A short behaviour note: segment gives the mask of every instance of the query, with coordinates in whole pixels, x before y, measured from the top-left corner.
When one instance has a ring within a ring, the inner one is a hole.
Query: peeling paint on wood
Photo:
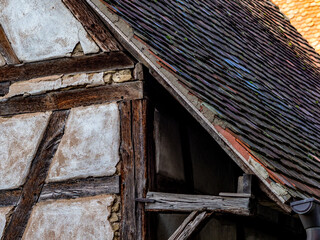
[[[60,0],[43,1],[31,0],[27,1],[11,0],[2,0],[0,7],[0,21],[10,42],[16,54],[20,60],[26,62],[43,60],[44,59],[61,57],[70,55],[79,41],[85,54],[98,52],[99,48],[89,36],[82,26]]]
[[[36,113],[34,114],[29,114],[21,115],[10,118],[0,118],[0,128],[1,132],[0,137],[0,157],[1,161],[0,168],[0,189],[5,189],[16,188],[23,184],[38,145],[47,124],[50,114],[48,113]]]
[[[0,208],[0,238],[2,237],[3,231],[5,227],[6,223],[6,216],[10,211],[12,208],[12,206],[8,207],[6,207]]]
[[[83,239],[112,240],[114,234],[108,219],[110,212],[107,208],[112,206],[115,197],[108,195],[101,195],[96,197],[81,198],[74,200],[67,200],[49,201],[38,203],[34,208],[25,232],[22,239],[27,240],[58,239],[70,239],[81,240]]]
[[[72,109],[67,123],[65,132],[51,166],[47,181],[59,181],[74,178],[93,176],[109,176],[114,174],[116,170],[116,166],[119,160],[119,141],[120,136],[119,131],[119,115],[118,106],[115,102],[110,104],[97,105],[86,107],[81,107]]]

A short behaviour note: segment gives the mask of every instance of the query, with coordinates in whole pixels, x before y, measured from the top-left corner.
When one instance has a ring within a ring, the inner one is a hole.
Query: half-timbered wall
[[[127,194],[133,188],[139,191],[140,187],[130,186],[125,163],[131,163],[135,157],[143,163],[146,159],[138,156],[144,142],[142,137],[144,120],[143,106],[145,106],[141,73],[141,67],[126,53],[84,1],[60,0],[41,1],[37,0],[25,1],[5,0],[0,3],[0,200],[0,240],[13,239],[120,239],[120,233],[126,239],[124,228],[129,226],[120,226],[121,219],[127,218],[121,202],[136,200]],[[136,150],[126,158],[124,152],[132,152],[132,148]],[[144,197],[143,192],[138,192],[139,196]],[[127,139],[125,134],[132,134]],[[144,221],[142,214],[140,221]]]

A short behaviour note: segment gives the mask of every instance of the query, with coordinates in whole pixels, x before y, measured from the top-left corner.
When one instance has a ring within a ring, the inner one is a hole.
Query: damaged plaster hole
[[[79,56],[83,56],[84,54],[83,48],[82,47],[80,41],[75,45],[75,46],[71,54],[72,57]]]

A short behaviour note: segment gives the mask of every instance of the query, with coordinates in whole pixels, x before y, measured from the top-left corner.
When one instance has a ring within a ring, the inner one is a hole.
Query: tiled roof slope
[[[311,46],[315,48],[318,53],[320,53],[320,0],[272,0],[275,4],[279,6],[280,10],[289,18],[291,23],[302,35],[306,39],[307,39]]]
[[[106,0],[109,9],[123,18],[134,28],[134,37],[150,46],[149,50],[158,60],[158,65],[178,76],[181,82],[202,103],[197,105],[198,109],[204,112],[204,108],[209,109],[214,116],[210,121],[219,132],[253,166],[259,174],[269,182],[280,195],[288,194],[296,198],[303,198],[310,195],[320,198],[320,86],[319,57],[277,8],[269,0],[201,0],[121,0]]]

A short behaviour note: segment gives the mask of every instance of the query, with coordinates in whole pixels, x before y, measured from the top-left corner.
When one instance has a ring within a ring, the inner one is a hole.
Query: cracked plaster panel
[[[35,114],[27,114],[15,116],[11,118],[0,118],[0,177],[0,189],[5,189],[16,188],[23,184],[29,170],[30,165],[32,161],[44,131],[47,125],[50,114],[48,113],[37,113]]]
[[[30,0],[26,1],[14,0],[1,0],[0,9],[0,22],[4,29],[9,39],[16,54],[20,60],[26,62],[43,60],[44,59],[61,57],[65,56],[69,56],[77,44],[80,43],[85,54],[98,52],[99,49],[92,39],[91,39],[82,26],[60,0]]]
[[[47,181],[59,181],[74,178],[93,176],[104,176],[113,175],[116,171],[116,166],[119,160],[119,146],[120,136],[119,129],[120,127],[118,106],[115,102],[110,104],[96,105],[85,107],[81,107],[72,109],[66,125],[65,133],[58,148],[57,152],[51,164]]]
[[[2,237],[3,231],[6,224],[6,216],[10,211],[13,208],[11,207],[1,207],[0,210],[0,238]]]
[[[27,240],[37,240],[48,239],[52,240],[57,239],[73,239],[78,240],[85,239],[83,240],[91,239],[112,240],[114,234],[108,219],[110,213],[109,209],[114,200],[113,196],[107,195],[102,195],[100,196],[85,198],[81,198],[74,200],[66,200],[50,201],[39,203],[35,206],[33,210],[24,234],[22,239]]]

